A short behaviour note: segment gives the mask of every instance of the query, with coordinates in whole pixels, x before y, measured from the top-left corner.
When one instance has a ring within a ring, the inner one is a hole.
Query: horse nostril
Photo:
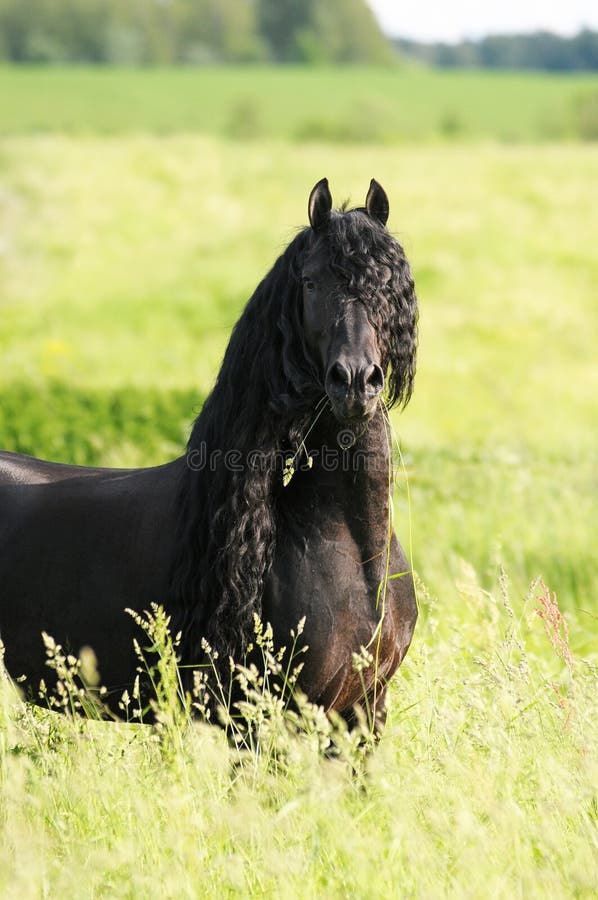
[[[372,364],[364,370],[362,382],[364,393],[370,393],[374,395],[381,393],[384,385],[384,375],[381,367],[375,364]]]
[[[342,363],[337,361],[331,365],[328,371],[326,381],[328,387],[339,393],[347,393],[351,383],[351,374],[347,368]]]

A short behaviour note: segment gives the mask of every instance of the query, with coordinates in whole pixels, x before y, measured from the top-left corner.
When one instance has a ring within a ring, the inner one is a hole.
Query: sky
[[[377,17],[384,31],[389,35],[405,37],[423,41],[456,41],[463,38],[478,37],[488,34],[526,32],[541,29],[568,35],[576,33],[583,26],[598,29],[598,0],[510,0],[432,0],[367,0]]]

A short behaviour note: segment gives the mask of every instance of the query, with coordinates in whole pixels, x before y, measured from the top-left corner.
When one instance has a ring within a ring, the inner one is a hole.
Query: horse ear
[[[370,184],[365,203],[366,210],[370,217],[378,221],[385,226],[389,216],[389,201],[386,193],[382,187],[375,179],[371,179]]]
[[[312,228],[316,231],[329,223],[332,206],[332,199],[328,184],[328,180],[324,177],[315,185],[310,194],[308,205],[308,210],[309,220]]]

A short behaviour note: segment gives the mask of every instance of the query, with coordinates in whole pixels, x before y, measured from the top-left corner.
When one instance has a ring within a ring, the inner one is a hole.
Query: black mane
[[[347,285],[350,295],[366,305],[368,316],[377,333],[385,367],[388,404],[407,404],[412,392],[416,356],[417,314],[413,280],[402,248],[383,226],[360,209],[333,213],[325,233],[317,237],[310,227],[299,232],[255,291],[233,331],[216,383],[193,427],[187,449],[188,469],[181,484],[178,547],[172,579],[173,630],[182,630],[186,657],[196,661],[201,655],[199,643],[204,636],[222,660],[245,649],[252,636],[254,613],[260,614],[264,581],[271,564],[276,540],[276,504],[282,482],[280,454],[296,448],[324,393],[323,376],[308,355],[303,337],[301,275],[303,260],[316,239],[325,243],[331,268]],[[213,470],[194,471],[194,454],[207,451],[211,459],[222,453]],[[259,450],[266,464],[248,467],[246,454]],[[223,465],[224,454],[238,450],[239,467]]]

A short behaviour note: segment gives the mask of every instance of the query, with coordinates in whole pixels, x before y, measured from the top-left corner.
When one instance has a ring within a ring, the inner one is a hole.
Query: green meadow
[[[458,70],[438,72],[410,65],[380,68],[364,67],[226,67],[127,69],[95,67],[70,68],[0,67],[0,134],[40,133],[99,134],[146,133],[207,133],[239,138],[280,138],[302,142],[320,139],[362,143],[484,136],[506,142],[539,141],[596,134],[595,103],[597,88],[595,76]]]
[[[395,526],[418,572],[420,617],[412,648],[394,681],[388,729],[365,768],[321,756],[322,723],[291,739],[282,727],[268,747],[240,753],[227,747],[220,732],[190,722],[167,707],[162,729],[75,721],[21,705],[8,682],[0,690],[0,892],[7,897],[215,897],[496,897],[595,896],[598,885],[598,647],[596,471],[598,155],[595,144],[575,140],[577,99],[597,90],[597,79],[402,70],[0,70],[0,447],[67,462],[118,466],[158,464],[181,453],[191,424],[213,382],[232,326],[257,283],[306,217],[307,196],[315,181],[327,175],[335,201],[362,204],[371,176],[383,183],[391,202],[390,224],[412,263],[420,305],[420,354],[414,397],[405,413],[392,415],[404,458],[395,490]]]

